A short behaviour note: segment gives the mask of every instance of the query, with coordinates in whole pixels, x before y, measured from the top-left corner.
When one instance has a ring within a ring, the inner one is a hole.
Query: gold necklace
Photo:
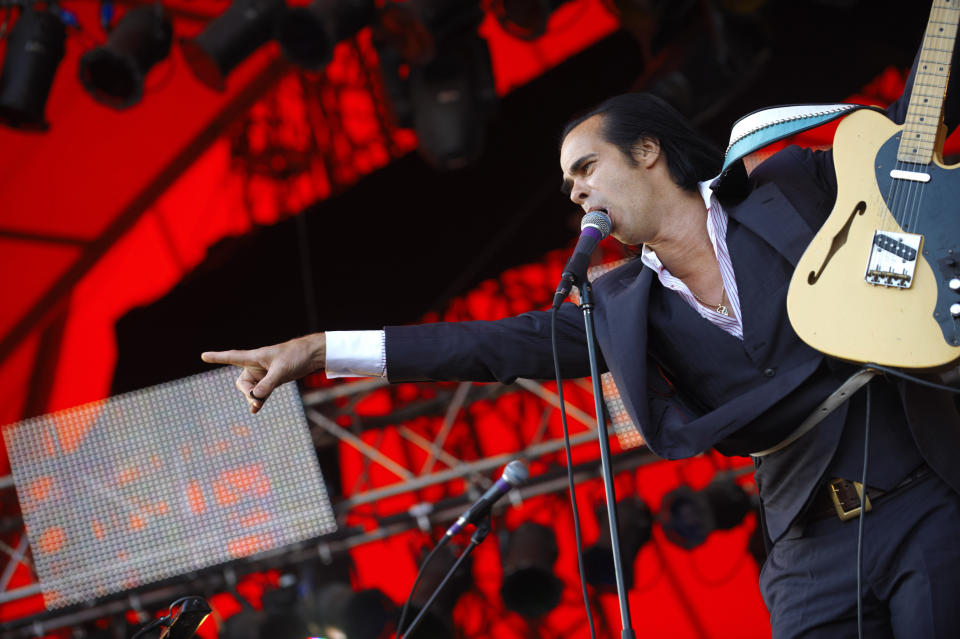
[[[725,316],[729,316],[729,312],[727,308],[723,303],[723,299],[721,295],[721,302],[715,305],[707,302],[691,289],[690,291],[695,298],[697,300],[706,306],[714,308],[716,312],[721,314]]]

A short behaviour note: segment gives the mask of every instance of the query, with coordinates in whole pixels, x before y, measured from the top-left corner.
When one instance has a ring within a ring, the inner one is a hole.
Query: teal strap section
[[[832,105],[809,105],[774,107],[754,112],[737,121],[732,130],[730,144],[727,149],[722,170],[726,171],[731,165],[745,156],[772,143],[803,131],[811,129],[863,108],[880,109],[863,105],[847,104],[834,104]]]

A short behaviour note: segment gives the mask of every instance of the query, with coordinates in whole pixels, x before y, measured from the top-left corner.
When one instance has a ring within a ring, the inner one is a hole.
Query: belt
[[[861,510],[861,500],[863,496],[863,487],[861,483],[840,478],[829,479],[826,484],[818,488],[814,495],[806,516],[806,522],[813,522],[833,516],[838,517],[842,522],[858,517]],[[889,491],[885,491],[870,486],[866,487],[866,496],[863,500],[865,512],[869,512],[873,506],[872,502],[905,486],[929,474],[931,470],[928,465],[922,464],[903,479],[899,484]]]

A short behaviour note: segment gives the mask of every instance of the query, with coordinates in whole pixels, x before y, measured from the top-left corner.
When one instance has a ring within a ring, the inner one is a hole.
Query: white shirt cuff
[[[356,377],[386,377],[385,332],[381,330],[368,330],[366,331],[326,331],[326,364],[325,369],[327,378]]]

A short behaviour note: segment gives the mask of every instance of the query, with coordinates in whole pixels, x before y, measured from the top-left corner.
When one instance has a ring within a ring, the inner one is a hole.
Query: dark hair
[[[575,119],[566,126],[561,137],[561,144],[573,128],[594,116],[602,116],[602,132],[605,139],[620,149],[633,165],[637,163],[633,152],[637,143],[644,139],[656,139],[665,156],[672,179],[680,187],[689,191],[696,191],[698,182],[713,178],[719,173],[722,157],[719,149],[699,135],[682,115],[666,102],[655,95],[644,93],[627,93],[610,98],[586,114]]]

